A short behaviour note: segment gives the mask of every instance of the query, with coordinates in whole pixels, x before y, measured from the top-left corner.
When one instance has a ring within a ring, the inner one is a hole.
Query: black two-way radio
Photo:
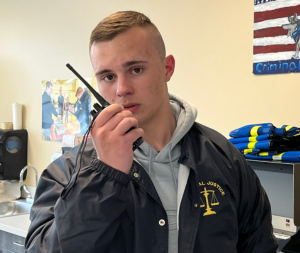
[[[96,103],[93,105],[94,109],[90,112],[93,118],[93,121],[97,118],[98,114],[104,109],[110,105],[91,85],[80,75],[78,73],[70,64],[66,64],[67,67],[80,79],[91,92],[98,101],[100,103]],[[133,151],[140,146],[143,142],[142,136],[133,143]],[[127,133],[133,129],[135,128],[133,127],[126,132]]]

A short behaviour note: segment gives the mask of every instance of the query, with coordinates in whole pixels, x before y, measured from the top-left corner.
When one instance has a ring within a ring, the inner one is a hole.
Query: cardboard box
[[[84,135],[63,135],[62,143],[62,147],[74,147],[80,144],[83,140]]]
[[[74,144],[74,146],[76,146],[80,144],[81,144],[81,143],[83,140],[84,135],[75,135]]]

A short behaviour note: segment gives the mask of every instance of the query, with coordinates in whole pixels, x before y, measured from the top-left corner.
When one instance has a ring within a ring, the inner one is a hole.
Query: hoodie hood
[[[169,94],[171,109],[172,107],[172,112],[177,122],[177,126],[173,134],[172,138],[170,142],[172,145],[172,147],[174,147],[190,129],[194,123],[196,119],[197,115],[197,110],[195,106],[174,95],[170,94]]]
[[[134,153],[135,158],[145,160],[151,160],[156,162],[165,163],[169,163],[170,161],[169,153],[171,152],[172,159],[171,160],[172,162],[179,158],[180,154],[178,155],[172,154],[172,152],[183,137],[187,133],[194,123],[197,116],[197,110],[194,105],[190,103],[185,101],[177,96],[169,93],[170,103],[173,115],[176,120],[177,124],[176,128],[169,143],[159,152],[153,149],[148,143],[144,142]]]

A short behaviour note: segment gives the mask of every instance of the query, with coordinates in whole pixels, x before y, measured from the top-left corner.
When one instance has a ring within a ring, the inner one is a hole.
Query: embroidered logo
[[[204,187],[203,191],[200,192],[200,208],[205,208],[206,212],[204,212],[203,216],[211,215],[216,214],[216,211],[213,210],[214,206],[218,206],[220,204],[216,195],[219,195],[220,192],[221,196],[223,196],[226,194],[225,193],[221,187],[217,183],[210,181],[206,183],[203,183],[203,181],[198,183],[200,184],[199,185]]]

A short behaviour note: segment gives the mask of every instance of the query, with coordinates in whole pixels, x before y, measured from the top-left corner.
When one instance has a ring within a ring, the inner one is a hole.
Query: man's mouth
[[[124,106],[123,104],[124,110],[130,110],[132,112],[136,111],[141,106],[138,104],[125,104]]]

